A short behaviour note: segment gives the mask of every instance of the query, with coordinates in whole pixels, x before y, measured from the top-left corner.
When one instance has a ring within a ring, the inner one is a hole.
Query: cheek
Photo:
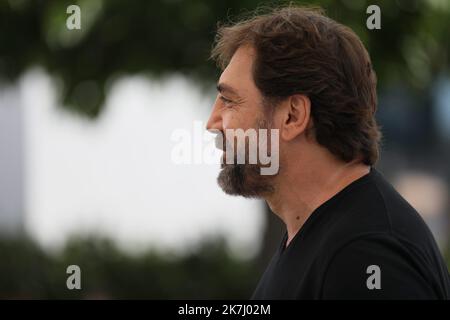
[[[224,130],[225,129],[233,129],[242,128],[241,118],[240,120],[240,118],[236,116],[236,114],[231,112],[227,112],[227,114],[223,115],[222,122]]]
[[[226,113],[222,115],[222,123],[224,129],[241,129],[246,130],[250,128],[255,128],[257,125],[257,113],[250,110],[240,110],[239,112],[236,110],[231,110]]]
[[[246,129],[243,125],[242,117],[236,113],[230,111],[230,112],[222,117],[222,123],[225,136],[225,138],[228,142],[228,144],[231,140],[235,140],[234,141],[233,143],[235,147],[234,151],[236,154],[236,146],[238,145],[237,138],[237,137],[233,131],[227,132],[227,130],[232,130],[241,129],[246,130]]]

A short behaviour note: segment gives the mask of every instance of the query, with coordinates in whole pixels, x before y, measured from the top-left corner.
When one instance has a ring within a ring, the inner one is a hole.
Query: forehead
[[[231,59],[229,63],[220,76],[219,83],[224,83],[234,87],[249,90],[256,89],[253,82],[252,67],[255,55],[255,50],[250,46],[240,46],[236,51]]]

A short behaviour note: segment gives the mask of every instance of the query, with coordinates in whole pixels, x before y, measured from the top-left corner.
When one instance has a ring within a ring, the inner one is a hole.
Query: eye
[[[233,102],[233,101],[221,95],[220,94],[219,99],[223,101],[226,106],[228,106],[232,104]]]

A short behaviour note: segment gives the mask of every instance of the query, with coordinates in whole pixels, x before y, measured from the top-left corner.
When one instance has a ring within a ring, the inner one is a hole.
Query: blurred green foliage
[[[131,254],[118,249],[111,240],[96,237],[72,238],[61,251],[50,253],[43,250],[31,239],[24,237],[0,238],[0,299],[249,299],[263,271],[259,265],[257,259],[241,260],[230,254],[223,239],[205,240],[197,249],[181,254],[171,254],[150,250],[139,253]],[[81,270],[81,290],[68,290],[65,282],[69,276],[66,272],[68,265],[78,265]],[[445,255],[448,267],[450,265],[450,250]]]
[[[0,76],[3,81],[13,81],[31,66],[42,66],[61,83],[60,94],[64,106],[94,117],[100,112],[109,83],[121,75],[137,73],[160,76],[165,73],[178,72],[189,76],[200,84],[212,82],[219,72],[208,58],[218,21],[227,22],[259,7],[282,5],[288,1],[239,0],[219,1],[195,0],[135,0],[131,1],[111,0],[10,0],[0,2]],[[294,3],[323,6],[329,16],[353,28],[366,45],[371,55],[382,86],[401,81],[419,89],[426,87],[438,72],[448,71],[450,46],[448,33],[450,29],[450,0],[316,0],[312,1],[290,1]],[[372,3],[381,7],[382,30],[370,30],[366,29],[367,7]],[[65,9],[73,3],[81,7],[81,30],[67,30],[66,25],[67,14]]]
[[[181,255],[173,255],[151,251],[131,255],[120,250],[110,240],[97,238],[79,238],[70,240],[64,249],[56,253],[46,253],[28,238],[5,238],[0,241],[0,299],[72,299],[203,299],[249,299],[260,274],[253,260],[239,260],[229,253],[223,240],[206,241],[196,249]],[[68,290],[65,282],[69,276],[66,272],[68,265],[78,265],[81,270],[81,290]]]
[[[2,0],[0,6],[0,84],[14,82],[31,67],[41,66],[57,80],[64,107],[94,118],[100,113],[111,83],[120,76],[139,73],[158,77],[173,72],[184,74],[200,85],[213,83],[218,75],[218,69],[208,59],[218,21],[227,22],[262,6],[276,6],[287,2],[250,0],[212,1],[202,0],[128,0]],[[180,257],[152,251],[137,255],[130,255],[120,250],[110,241],[102,239],[81,239],[70,241],[63,250],[57,253],[46,252],[29,239],[22,238],[0,240],[0,298],[248,298],[261,274],[260,263],[255,260],[241,261],[229,254],[223,241],[207,242],[197,250]],[[312,1],[290,1],[294,3],[322,6],[330,17],[351,27],[361,38],[371,55],[381,88],[401,82],[416,90],[416,94],[429,90],[433,80],[441,73],[448,73],[450,68],[450,0],[316,0]],[[82,291],[66,289],[66,267],[73,264],[80,265],[82,272]],[[77,3],[81,8],[82,29],[69,31],[66,27],[66,7]],[[381,7],[381,30],[367,30],[366,25],[366,7],[375,3]]]

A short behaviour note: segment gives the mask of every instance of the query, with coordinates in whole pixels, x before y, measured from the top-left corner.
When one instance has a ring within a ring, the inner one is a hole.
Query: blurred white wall
[[[126,78],[113,83],[104,111],[97,120],[92,121],[65,111],[57,105],[55,83],[42,71],[36,69],[27,73],[20,82],[19,89],[24,111],[23,118],[26,145],[25,172],[25,192],[26,230],[45,247],[59,247],[73,234],[92,234],[111,237],[128,250],[151,247],[181,251],[196,244],[203,238],[223,235],[235,253],[247,256],[255,254],[258,250],[263,222],[262,205],[260,201],[227,196],[219,188],[215,182],[220,166],[203,164],[177,165],[171,161],[171,153],[174,143],[171,139],[174,129],[192,130],[194,121],[206,122],[215,93],[204,95],[185,78],[175,77],[158,82],[141,77]],[[8,135],[22,126],[16,121],[5,130]],[[24,157],[17,153],[16,158]]]
[[[14,87],[5,87],[0,90],[0,232],[9,234],[23,231],[24,221],[24,153],[23,118],[22,114],[23,108],[18,88]]]

